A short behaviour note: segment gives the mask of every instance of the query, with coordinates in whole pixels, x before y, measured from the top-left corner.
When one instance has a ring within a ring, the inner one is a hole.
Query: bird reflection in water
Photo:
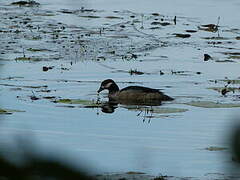
[[[152,101],[153,102],[144,102],[146,103],[140,102],[136,102],[130,101],[132,102],[124,101],[119,101],[121,102],[111,100],[105,101],[106,102],[101,101],[100,97],[98,97],[97,102],[99,104],[99,108],[100,106],[102,112],[105,113],[110,114],[115,112],[115,109],[119,107],[119,105],[124,108],[131,110],[139,111],[138,112],[136,116],[141,117],[143,117],[142,121],[150,123],[152,118],[154,117],[153,112],[153,106],[160,106],[161,104],[161,102],[157,101],[156,102]]]

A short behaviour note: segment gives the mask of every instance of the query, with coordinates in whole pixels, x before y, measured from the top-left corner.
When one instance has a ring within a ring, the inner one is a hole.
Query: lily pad
[[[10,114],[12,113],[8,111],[3,109],[0,109],[0,114]]]
[[[12,114],[14,112],[26,112],[24,111],[16,110],[8,109],[4,109],[0,108],[0,114]]]
[[[153,109],[153,113],[160,114],[164,114],[175,113],[179,113],[188,111],[188,109],[178,108],[173,108],[167,107],[169,108],[165,107],[164,108],[162,107],[158,107],[160,108],[155,108]]]
[[[133,106],[134,107],[127,107],[127,109],[135,111],[145,111],[157,114],[163,114],[178,113],[185,112],[189,110],[187,109],[179,108],[163,107],[159,107],[147,108],[141,107],[141,108]]]
[[[104,18],[111,19],[124,19],[122,17],[112,16],[107,16]]]
[[[240,107],[240,104],[228,103],[221,103],[209,101],[191,101],[193,102],[184,103],[184,104],[197,107],[208,108],[229,108]]]
[[[18,57],[14,59],[17,61],[39,61],[42,59],[35,57],[28,57],[22,56],[24,57]]]
[[[210,146],[210,147],[205,148],[205,150],[212,151],[220,151],[227,150],[227,148],[223,147]]]
[[[228,59],[240,59],[240,55],[237,56],[237,55],[233,56],[229,56]]]
[[[223,80],[219,80],[217,81],[221,81],[231,84],[240,84],[240,79],[234,79],[236,80],[232,79],[221,79]]]
[[[93,101],[88,100],[76,99],[59,99],[53,102],[57,103],[72,104],[77,104],[85,106],[97,107],[101,107],[99,106],[101,105]]]

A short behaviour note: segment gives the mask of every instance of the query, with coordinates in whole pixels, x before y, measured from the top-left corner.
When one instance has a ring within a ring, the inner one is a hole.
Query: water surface
[[[239,84],[231,82],[228,86],[236,89],[223,96],[220,91],[226,86],[228,80],[239,80],[239,42],[238,37],[240,32],[236,14],[240,3],[236,1],[192,1],[186,0],[181,2],[175,1],[151,1],[151,3],[143,1],[133,1],[129,2],[121,1],[50,1],[40,1],[41,7],[23,7],[7,6],[11,1],[1,1],[1,45],[2,50],[1,59],[1,107],[5,109],[24,111],[2,116],[0,141],[2,144],[14,142],[18,136],[30,137],[42,150],[63,156],[67,156],[74,164],[86,163],[93,168],[93,173],[114,172],[139,171],[155,175],[162,174],[177,176],[203,177],[208,173],[223,173],[226,166],[231,168],[232,162],[227,137],[229,131],[233,125],[232,119],[239,113],[239,107],[231,108],[232,104],[239,104]],[[176,99],[172,102],[167,102],[156,108],[180,109],[185,111],[161,113],[142,112],[136,107],[120,105],[115,109],[114,113],[103,113],[99,107],[87,108],[85,104],[75,104],[55,103],[60,99],[77,99],[95,103],[99,97],[101,102],[107,101],[106,92],[98,96],[96,92],[102,80],[111,78],[115,80],[121,88],[131,85],[141,85],[159,89]],[[197,107],[189,105],[192,101],[197,102],[231,103],[228,108],[219,108]],[[218,32],[212,32],[201,29],[201,25],[208,24],[217,24],[220,15]],[[228,149],[221,151],[207,151],[207,147],[223,147]],[[190,34],[191,38],[178,38],[175,33]],[[202,56],[207,53],[213,57],[210,61],[204,61]],[[140,75],[129,73],[132,69],[144,73]],[[174,24],[173,17],[177,15],[177,24]],[[52,67],[47,71],[43,71],[43,67]],[[195,30],[195,33],[189,33],[185,30]],[[133,58],[133,53],[138,58]],[[162,25],[158,23],[170,23]]]

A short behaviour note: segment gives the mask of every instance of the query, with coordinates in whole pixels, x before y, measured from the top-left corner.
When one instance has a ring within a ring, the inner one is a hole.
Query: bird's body
[[[108,96],[110,101],[115,101],[119,103],[126,104],[144,104],[146,105],[151,104],[156,105],[160,105],[162,101],[170,101],[174,99],[166,95],[157,89],[150,88],[141,86],[129,86],[124,88],[120,90],[116,83],[111,79],[107,79],[102,82],[100,88],[99,87],[98,93],[105,89],[109,90],[109,92]]]

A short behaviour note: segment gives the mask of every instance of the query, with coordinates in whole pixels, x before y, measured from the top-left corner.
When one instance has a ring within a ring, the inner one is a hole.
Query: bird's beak
[[[103,90],[104,90],[101,86],[97,92],[98,93],[99,93]]]

